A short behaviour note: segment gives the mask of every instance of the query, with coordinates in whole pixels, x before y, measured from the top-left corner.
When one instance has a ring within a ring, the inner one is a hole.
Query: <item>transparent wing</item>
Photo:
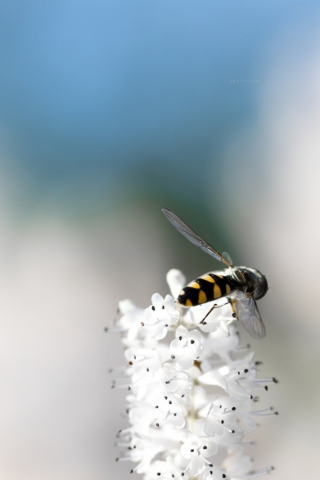
[[[210,245],[193,230],[184,222],[176,215],[168,209],[163,208],[162,211],[167,218],[178,231],[190,241],[190,242],[199,247],[204,251],[216,259],[222,262],[231,268],[232,264],[230,257],[225,253],[222,255]]]
[[[257,339],[263,338],[266,334],[266,330],[256,303],[255,299],[252,297],[248,297],[242,294],[236,296],[235,308],[237,316],[241,320],[249,334],[253,337]]]

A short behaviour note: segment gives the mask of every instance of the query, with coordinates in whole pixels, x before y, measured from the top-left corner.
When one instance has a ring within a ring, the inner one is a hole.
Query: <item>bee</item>
[[[233,266],[232,261],[227,253],[221,254],[202,238],[174,213],[167,209],[163,208],[162,211],[175,228],[192,243],[214,258],[224,263],[229,268],[219,271],[209,272],[199,277],[185,286],[178,296],[176,302],[181,305],[187,307],[195,306],[216,300],[220,298],[227,297],[233,311],[233,316],[241,320],[249,334],[257,339],[261,339],[267,334],[256,301],[263,297],[268,290],[268,285],[266,277],[260,272],[255,269],[242,266],[238,267]],[[201,322],[203,324],[205,319],[218,304],[214,304]]]

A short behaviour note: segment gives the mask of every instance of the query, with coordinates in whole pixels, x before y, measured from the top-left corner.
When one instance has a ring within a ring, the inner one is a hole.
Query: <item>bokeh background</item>
[[[270,390],[267,401],[280,411],[280,416],[261,422],[262,427],[256,435],[258,446],[252,449],[256,467],[274,464],[273,480],[311,478],[318,476],[320,377],[319,249],[320,237],[320,3],[307,0],[160,0],[100,0],[0,1],[0,348],[1,378],[0,413],[0,477],[7,480],[92,480],[128,478],[131,465],[115,463],[114,435],[126,422],[121,416],[124,394],[110,389],[109,368],[123,364],[119,337],[103,333],[104,327],[114,320],[119,299],[130,298],[138,305],[148,307],[152,293],[166,294],[165,274],[172,266],[183,270],[189,279],[220,266],[180,236],[159,211],[163,206],[174,210],[218,249],[229,251],[235,263],[256,267],[267,275],[271,289],[259,305],[268,330],[265,341],[250,340],[263,364],[262,375],[275,375],[281,382]]]

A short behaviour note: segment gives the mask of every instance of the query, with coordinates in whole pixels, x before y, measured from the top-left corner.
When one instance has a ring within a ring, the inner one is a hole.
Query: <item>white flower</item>
[[[224,299],[220,300],[210,314],[202,321],[213,305],[209,303],[187,309],[175,303],[172,296],[155,294],[151,298],[152,304],[146,309],[137,308],[129,299],[119,304],[120,317],[109,331],[120,331],[125,349],[126,364],[119,370],[123,376],[114,380],[113,387],[128,389],[127,404],[128,427],[119,433],[117,445],[124,449],[117,460],[130,460],[136,464],[133,470],[144,476],[144,480],[169,479],[187,480],[196,478],[200,480],[244,480],[268,473],[274,468],[268,467],[257,470],[253,469],[251,461],[245,450],[245,435],[257,428],[256,417],[276,414],[272,408],[265,410],[257,410],[258,395],[268,389],[269,384],[276,383],[275,378],[258,378],[259,363],[254,361],[254,353],[249,351],[248,346],[241,345],[237,322],[233,318],[230,306]],[[166,277],[172,293],[176,297],[185,284],[185,278],[179,270],[171,270]]]
[[[171,342],[170,346],[170,350],[173,356],[177,359],[177,363],[182,369],[187,370],[193,366],[195,360],[199,360],[202,349],[202,338],[200,332],[197,330],[188,331],[184,326],[180,325],[177,329],[175,335],[176,339]]]
[[[217,453],[218,449],[217,444],[211,439],[207,436],[199,436],[190,434],[188,438],[182,445],[180,449],[181,456],[187,460],[188,460],[187,468],[191,476],[195,476],[200,474],[205,468],[208,463],[206,459],[212,457]]]
[[[152,329],[150,329],[150,335],[155,339],[159,340],[163,339],[166,335],[169,327],[177,323],[179,319],[179,312],[175,309],[174,300],[170,295],[166,295],[165,299],[160,295],[156,293],[151,297],[152,305],[144,311],[144,319],[143,323],[147,326],[152,326]]]
[[[174,297],[176,298],[186,284],[186,278],[179,269],[171,269],[167,274],[166,279],[171,292]]]
[[[205,467],[205,468],[201,473],[199,476],[199,480],[220,480],[225,479],[227,478],[226,471],[215,466],[211,465]]]

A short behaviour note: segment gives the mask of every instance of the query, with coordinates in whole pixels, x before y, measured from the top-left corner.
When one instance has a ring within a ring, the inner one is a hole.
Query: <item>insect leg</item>
[[[229,305],[230,304],[232,312],[232,317],[237,318],[235,319],[239,320],[236,310],[236,307],[235,306],[237,301],[235,300],[237,299],[232,299],[231,297],[227,297],[228,301]]]
[[[228,302],[221,305],[217,305],[216,302],[209,310],[201,321],[200,324],[205,324],[205,320],[209,315],[215,308],[219,308],[226,305],[230,303],[228,297]]]

